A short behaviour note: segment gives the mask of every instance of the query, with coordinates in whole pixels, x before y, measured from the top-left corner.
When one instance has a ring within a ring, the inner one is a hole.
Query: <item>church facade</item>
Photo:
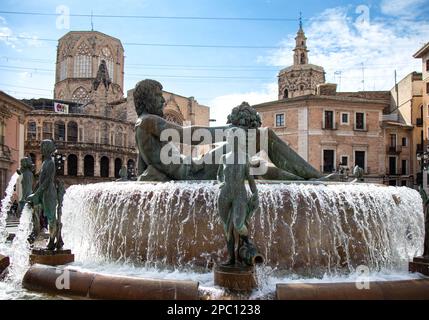
[[[392,95],[390,91],[337,92],[335,84],[325,83],[325,73],[323,67],[309,63],[309,51],[307,47],[307,40],[301,24],[297,33],[293,59],[293,65],[281,70],[278,76],[278,100],[260,104],[254,106],[262,117],[263,126],[270,127],[304,159],[317,169],[326,174],[340,171],[350,175],[356,165],[364,169],[365,181],[397,185],[416,186],[416,170],[414,140],[412,139],[413,125],[401,122],[390,114]]]
[[[36,171],[40,170],[42,159],[40,151],[40,142],[44,139],[53,139],[58,148],[57,174],[61,176],[67,186],[77,183],[81,184],[114,180],[118,178],[121,167],[127,166],[130,178],[135,175],[137,156],[134,127],[137,118],[132,94],[134,90],[129,90],[124,98],[124,49],[120,40],[96,31],[71,31],[61,38],[58,43],[54,95],[53,99],[34,99],[24,101],[35,109],[26,116],[25,125],[25,154],[31,156],[36,166]],[[165,106],[165,118],[176,123],[209,125],[209,108],[201,105],[192,97],[184,97],[164,90]],[[58,111],[58,104],[63,107]]]

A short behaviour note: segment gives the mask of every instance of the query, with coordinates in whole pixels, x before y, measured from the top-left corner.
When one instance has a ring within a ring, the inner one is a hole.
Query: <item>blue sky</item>
[[[310,62],[325,67],[327,81],[339,83],[339,90],[389,90],[394,82],[393,74],[396,69],[400,78],[413,71],[421,71],[421,64],[411,55],[429,39],[429,13],[427,0],[335,1],[227,0],[186,0],[62,1],[24,1],[2,0],[0,6],[0,89],[20,98],[41,97],[52,97],[56,51],[56,43],[38,39],[58,39],[69,30],[56,28],[56,16],[40,16],[9,14],[4,11],[54,13],[59,5],[67,6],[72,14],[85,14],[118,15],[217,17],[266,18],[285,18],[281,21],[143,19],[94,17],[94,29],[119,38],[124,43],[149,43],[272,47],[268,48],[216,48],[139,46],[125,45],[125,90],[132,88],[139,79],[153,78],[162,82],[165,89],[186,96],[194,96],[201,103],[212,107],[212,116],[222,121],[231,108],[244,100],[255,103],[276,99],[276,77],[279,69],[292,63],[293,38],[298,28],[298,17],[301,10],[310,52]],[[90,17],[72,17],[70,19],[70,30],[89,30],[91,26]],[[21,40],[19,36],[35,40]]]

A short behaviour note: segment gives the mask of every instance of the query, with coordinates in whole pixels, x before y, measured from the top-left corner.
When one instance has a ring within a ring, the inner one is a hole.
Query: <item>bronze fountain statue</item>
[[[208,131],[212,137],[210,144],[222,142],[226,139],[216,135],[216,130],[226,130],[232,126],[208,127],[196,126],[184,127],[168,121],[163,118],[164,99],[162,95],[162,85],[154,80],[143,80],[136,85],[134,93],[134,101],[138,119],[136,123],[136,143],[139,151],[137,172],[139,181],[200,180],[216,180],[221,156],[227,152],[223,146],[211,150],[202,156],[202,161],[196,161],[179,154],[180,162],[165,164],[161,159],[162,149],[170,142],[161,140],[162,133],[169,129],[176,132],[181,141],[185,144],[184,137],[188,132],[192,137],[201,129]],[[333,175],[325,177],[301,157],[293,150],[270,129],[266,129],[265,133],[268,140],[266,153],[275,166],[269,166],[266,173],[259,178],[270,180],[322,180],[331,179]],[[263,129],[257,127],[256,152],[262,151],[258,137],[264,133]],[[205,142],[203,139],[186,142],[196,146]]]

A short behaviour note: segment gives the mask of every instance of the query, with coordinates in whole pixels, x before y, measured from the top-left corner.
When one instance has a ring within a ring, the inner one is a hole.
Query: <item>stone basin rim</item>
[[[290,180],[255,180],[256,184],[264,185],[310,185],[321,186],[338,185],[357,186],[361,186],[370,185],[382,187],[388,187],[387,185],[379,183],[364,183],[360,182],[354,183],[349,182],[329,181],[312,181]],[[181,184],[185,183],[190,184],[199,184],[216,185],[218,184],[216,180],[173,180],[169,181],[120,181],[100,182],[91,184],[89,185],[106,184],[116,184],[120,185],[135,184],[162,184],[166,183]],[[395,186],[398,188],[405,187],[403,186]]]

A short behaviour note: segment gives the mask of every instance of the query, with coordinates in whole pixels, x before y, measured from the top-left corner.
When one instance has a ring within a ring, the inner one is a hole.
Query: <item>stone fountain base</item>
[[[230,266],[225,266],[217,265],[214,269],[214,284],[227,289],[234,291],[250,291],[256,288],[257,286],[256,276],[254,267]]]
[[[345,273],[363,265],[375,270],[385,268],[401,268],[408,264],[409,258],[419,254],[422,248],[424,231],[423,209],[419,192],[405,187],[392,187],[370,184],[333,184],[286,182],[257,182],[260,206],[250,221],[250,238],[264,257],[267,266],[306,277],[317,276],[332,272]],[[63,232],[64,242],[71,247],[79,261],[126,261],[140,265],[148,263],[155,266],[204,268],[226,259],[226,247],[217,207],[219,187],[215,182],[202,181],[157,183],[143,182],[121,182],[71,186],[64,197],[63,214]]]
[[[54,251],[43,248],[37,248],[32,250],[30,257],[30,265],[36,264],[40,264],[54,266],[64,265],[70,263],[74,262],[74,254],[71,253],[71,250],[56,250]]]
[[[409,271],[412,272],[417,272],[427,276],[429,276],[429,257],[415,257],[412,262],[409,263]]]

